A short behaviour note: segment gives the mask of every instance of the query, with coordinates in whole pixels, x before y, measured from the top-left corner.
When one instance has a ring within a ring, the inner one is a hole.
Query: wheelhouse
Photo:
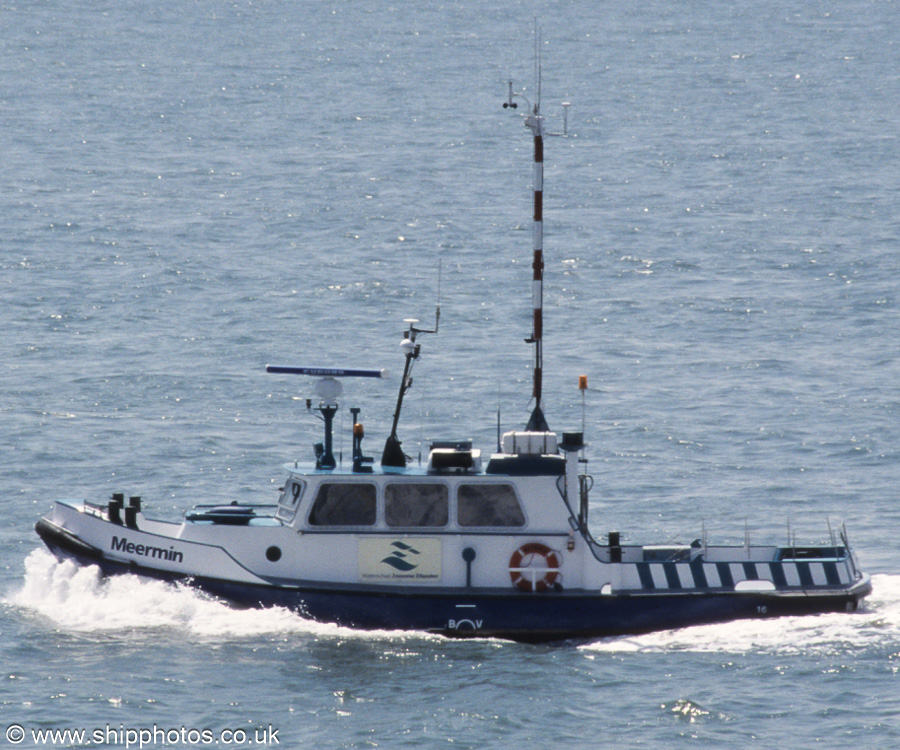
[[[475,481],[470,477],[417,477],[388,475],[366,476],[343,475],[325,476],[313,483],[292,473],[280,497],[275,517],[294,528],[312,531],[397,531],[469,533],[484,529],[523,529],[528,526],[528,515],[516,484],[506,478],[481,476]]]

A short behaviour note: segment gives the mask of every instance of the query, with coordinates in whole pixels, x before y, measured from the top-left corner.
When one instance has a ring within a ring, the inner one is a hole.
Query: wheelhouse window
[[[319,486],[309,517],[309,524],[319,526],[370,526],[376,523],[376,489],[374,485],[358,483],[325,483]]]
[[[278,507],[276,513],[276,518],[283,521],[288,522],[292,520],[299,505],[299,502],[303,492],[304,486],[303,482],[295,479],[290,479],[286,484],[283,492],[279,500]]]
[[[449,518],[449,495],[447,487],[441,484],[388,484],[385,489],[385,521],[389,527],[442,527],[447,525]]]
[[[458,524],[464,527],[520,527],[525,525],[525,517],[513,486],[506,484],[461,484],[458,488]]]

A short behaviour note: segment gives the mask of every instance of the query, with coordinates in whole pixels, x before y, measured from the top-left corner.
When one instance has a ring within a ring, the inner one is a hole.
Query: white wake
[[[603,639],[582,647],[585,651],[604,652],[641,652],[680,651],[733,653],[764,652],[783,654],[816,652],[823,653],[837,653],[850,650],[880,647],[886,644],[900,644],[900,575],[873,575],[873,594],[867,598],[855,614],[840,613],[738,621],[657,632],[639,636]]]
[[[104,577],[96,566],[80,566],[68,561],[61,562],[44,549],[36,549],[25,559],[25,575],[22,587],[6,596],[6,603],[37,614],[59,629],[78,632],[147,630],[161,628],[174,629],[200,636],[237,638],[287,634],[348,638],[387,638],[410,637],[409,633],[386,631],[359,631],[309,620],[285,608],[237,609],[205,595],[189,586],[166,583],[129,574]],[[419,638],[429,638],[424,634],[415,634]]]

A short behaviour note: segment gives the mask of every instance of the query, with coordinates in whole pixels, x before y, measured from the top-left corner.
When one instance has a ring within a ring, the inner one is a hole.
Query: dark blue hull
[[[414,630],[454,637],[494,637],[526,642],[539,642],[633,634],[741,619],[855,611],[860,601],[872,590],[868,577],[852,588],[809,591],[799,594],[716,591],[675,593],[665,592],[608,595],[582,590],[569,590],[525,593],[516,589],[420,588],[300,584],[253,585],[197,575],[188,579],[150,567],[124,564],[106,558],[101,552],[73,537],[38,523],[38,532],[55,556],[98,567],[107,575],[132,573],[169,581],[181,580],[209,594],[243,607],[284,607],[317,621],[366,630]]]

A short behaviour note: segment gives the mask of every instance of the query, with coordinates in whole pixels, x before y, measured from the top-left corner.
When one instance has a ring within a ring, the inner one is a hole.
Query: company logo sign
[[[441,539],[403,538],[360,538],[359,543],[359,580],[367,582],[391,582],[407,584],[431,584],[439,582],[441,577]]]

